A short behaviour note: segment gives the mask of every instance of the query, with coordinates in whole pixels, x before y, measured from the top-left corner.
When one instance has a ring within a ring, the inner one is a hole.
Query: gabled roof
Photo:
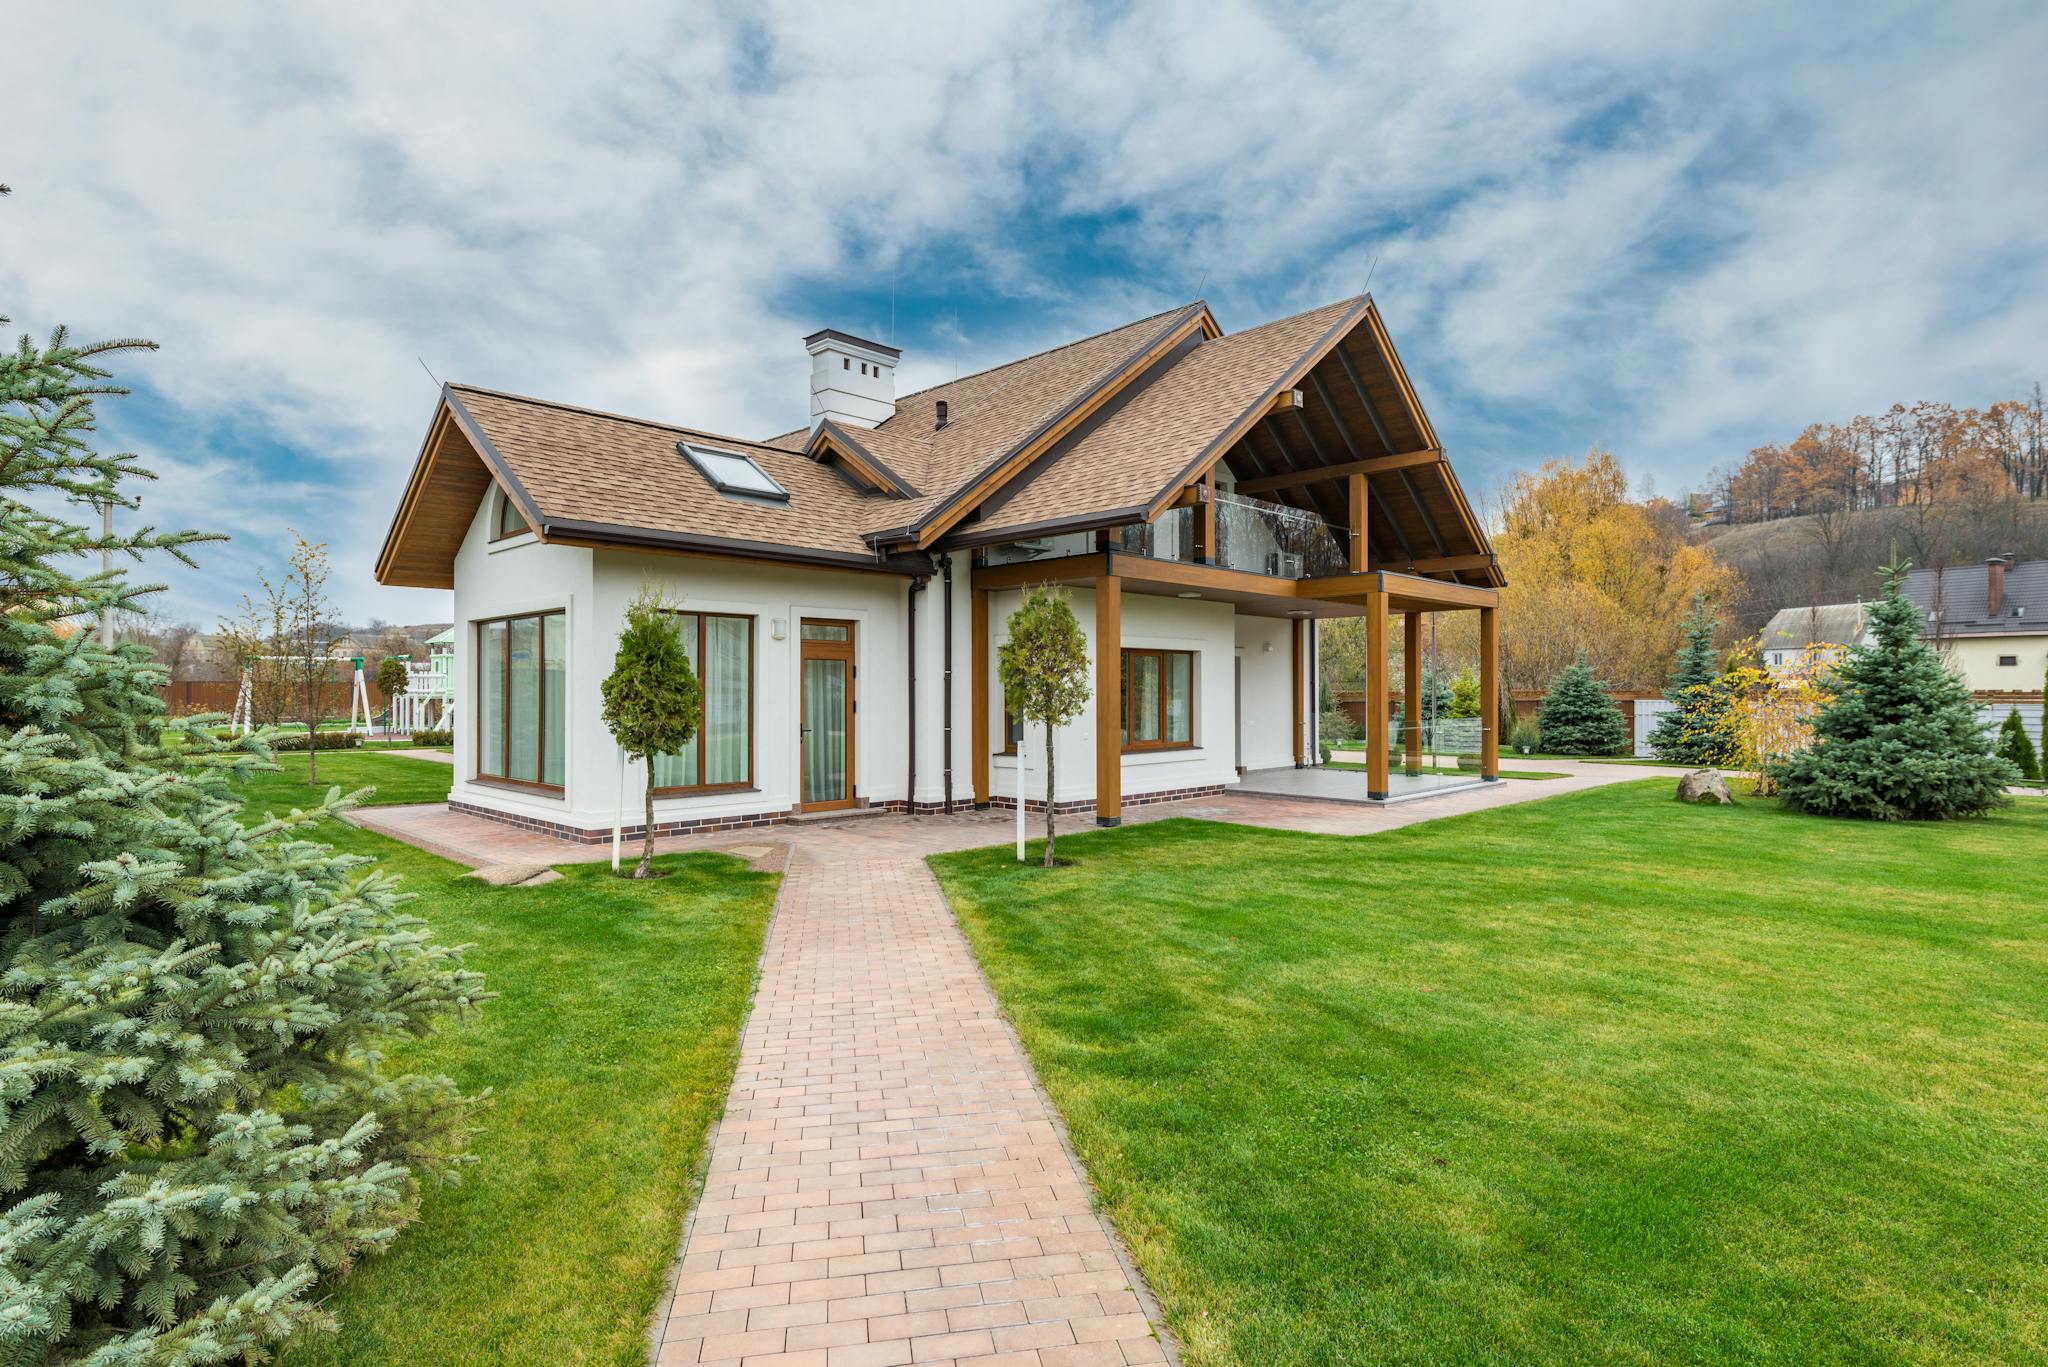
[[[1187,485],[1226,459],[1242,487],[1346,524],[1348,477],[1366,476],[1373,567],[1437,574],[1469,583],[1501,583],[1486,540],[1442,454],[1369,297],[1360,296],[1227,336],[1199,301],[903,397],[885,423],[868,430],[829,422],[757,442],[463,385],[447,385],[378,566],[381,582],[443,587],[452,581],[453,558],[490,483],[503,486],[544,541],[647,546],[914,572],[926,561],[917,551],[1011,539],[1003,534],[1056,521],[1080,530],[1155,517]],[[785,504],[721,497],[676,450],[678,441],[708,443],[747,455],[791,494]],[[1276,399],[1298,397],[1281,421],[1272,416]]]
[[[1762,650],[1801,650],[1811,645],[1853,645],[1861,642],[1867,622],[1868,608],[1864,603],[1849,603],[1780,609],[1767,623],[1760,636],[1759,645]]]
[[[1910,570],[1901,589],[1904,595],[1924,611],[1937,613],[1936,633],[1943,636],[1978,635],[2048,635],[2048,559],[2009,564],[2005,572],[2001,607],[1996,617],[1989,612],[1989,568],[1983,563],[1934,569]]]

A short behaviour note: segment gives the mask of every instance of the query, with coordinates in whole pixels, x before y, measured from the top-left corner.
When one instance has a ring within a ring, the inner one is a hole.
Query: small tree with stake
[[[1921,637],[1921,612],[1902,592],[1905,564],[1885,568],[1885,595],[1870,611],[1873,646],[1852,648],[1838,673],[1834,700],[1814,720],[1815,745],[1774,767],[1778,786],[1787,807],[1816,814],[1884,820],[1926,820],[1978,815],[2007,802],[2002,789],[2020,778],[2014,766],[1993,753],[1989,734],[1979,722],[1971,690]]]
[[[408,690],[409,678],[406,658],[397,656],[389,656],[379,665],[376,677],[376,684],[385,701],[385,724],[387,733],[389,732],[397,698]]]
[[[1041,722],[1046,730],[1046,840],[1044,867],[1054,865],[1055,819],[1054,728],[1077,717],[1092,695],[1087,683],[1088,656],[1085,637],[1064,594],[1042,587],[1030,590],[1018,610],[1007,621],[1008,638],[998,652],[998,671],[1010,709],[1026,723]],[[1114,643],[1106,643],[1103,648],[1114,649]],[[1019,805],[1024,801],[1020,783]]]
[[[659,590],[648,585],[627,609],[613,669],[602,685],[603,719],[625,753],[644,761],[646,776],[644,795],[644,829],[641,855],[632,877],[651,878],[654,846],[655,757],[679,752],[697,735],[702,719],[702,691],[683,645],[680,623]]]

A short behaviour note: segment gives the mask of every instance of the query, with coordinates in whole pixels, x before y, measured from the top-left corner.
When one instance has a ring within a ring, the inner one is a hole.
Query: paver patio
[[[1148,1315],[1149,1297],[1094,1211],[1090,1192],[1027,1061],[923,860],[930,853],[1002,842],[1013,828],[1013,813],[967,812],[948,818],[879,817],[660,841],[662,850],[744,847],[759,863],[780,855],[787,868],[736,1073],[669,1298],[656,1315],[655,1363],[793,1367],[875,1367],[911,1363],[974,1363],[986,1367],[1087,1367],[1172,1360]],[[1188,816],[1352,834],[1669,771],[1606,765],[1563,765],[1573,776],[1548,783],[1504,783],[1385,808],[1236,794],[1132,809],[1133,821]],[[605,860],[609,848],[580,846],[430,806],[364,809],[352,820],[471,864]]]

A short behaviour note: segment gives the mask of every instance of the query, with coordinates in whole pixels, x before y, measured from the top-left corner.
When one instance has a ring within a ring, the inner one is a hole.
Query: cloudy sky
[[[2048,8],[2034,4],[1639,5],[1014,4],[528,5],[80,5],[46,8],[10,68],[10,131],[0,149],[0,311],[28,330],[151,336],[163,349],[125,368],[136,395],[109,406],[103,426],[165,475],[146,497],[150,520],[231,531],[198,574],[176,572],[168,612],[209,626],[278,554],[288,526],[332,543],[337,597],[356,618],[441,619],[446,595],[377,588],[370,568],[435,401],[434,375],[752,436],[789,429],[807,416],[804,334],[822,325],[896,338],[906,390],[1202,296],[1229,330],[1372,288],[1467,485],[1600,442],[1667,493],[1802,424],[1921,398],[1986,403],[2048,376]]]

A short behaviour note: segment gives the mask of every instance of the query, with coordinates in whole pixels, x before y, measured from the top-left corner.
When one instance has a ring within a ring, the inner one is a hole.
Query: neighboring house
[[[918,811],[1016,801],[1018,756],[993,666],[1007,617],[1032,584],[1066,585],[1091,646],[1093,702],[1058,738],[1058,800],[1115,825],[1124,804],[1219,791],[1246,770],[1315,763],[1315,620],[1364,615],[1380,670],[1367,684],[1384,716],[1390,614],[1403,614],[1411,646],[1425,611],[1480,612],[1484,688],[1496,690],[1498,565],[1368,296],[1226,335],[1200,302],[897,399],[897,349],[828,329],[809,336],[811,425],[761,442],[454,384],[445,387],[378,563],[381,583],[454,589],[455,807],[580,839],[607,838],[621,797],[621,760],[601,718],[600,683],[610,669],[623,610],[647,580],[675,600],[706,697],[703,730],[682,755],[657,759],[657,829],[671,831],[750,825],[859,806]],[[1377,728],[1365,785],[1374,799],[1398,789],[1384,728]],[[1042,788],[1042,740],[1032,737],[1027,805]],[[1489,733],[1483,772],[1497,772]]]
[[[1997,557],[1979,565],[1909,571],[1902,593],[1922,611],[1923,636],[1940,650],[1950,666],[1972,689],[1988,722],[2001,722],[2008,711],[2018,711],[2037,743],[2041,737],[2044,675],[2048,675],[2048,561],[2015,562],[2012,557]],[[1760,643],[1767,664],[1787,664],[1806,644],[1870,644],[1866,604],[1841,604],[1781,610],[1764,630]]]
[[[1844,647],[1867,643],[1868,608],[1861,602],[1781,609],[1773,616],[1760,635],[1759,646],[1766,665],[1775,668],[1795,663],[1809,647]]]

